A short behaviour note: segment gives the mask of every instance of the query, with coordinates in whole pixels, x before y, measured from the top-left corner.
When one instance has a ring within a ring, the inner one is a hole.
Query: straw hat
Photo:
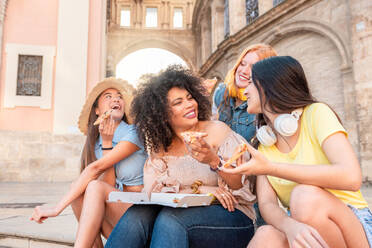
[[[130,121],[130,105],[133,98],[134,88],[126,81],[111,77],[107,78],[100,82],[92,89],[87,98],[80,114],[78,122],[78,126],[80,130],[83,134],[87,135],[89,116],[93,105],[95,101],[101,93],[107,89],[113,88],[118,90],[122,94],[124,102],[124,111],[129,123]]]

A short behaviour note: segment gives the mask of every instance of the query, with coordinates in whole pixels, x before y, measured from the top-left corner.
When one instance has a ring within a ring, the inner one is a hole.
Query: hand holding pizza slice
[[[106,119],[110,116],[114,109],[110,109],[110,110],[105,111],[102,115],[98,117],[96,121],[92,124],[94,125],[98,125],[100,124]]]
[[[238,159],[247,151],[248,151],[248,145],[244,143],[243,143],[239,145],[238,149],[236,149],[234,153],[231,157],[224,165],[225,168],[229,168],[227,167],[232,166],[232,162],[233,163]]]
[[[186,132],[182,132],[181,135],[184,139],[186,142],[191,144],[195,142],[198,138],[202,138],[207,136],[208,134],[203,132],[189,131],[184,131]]]

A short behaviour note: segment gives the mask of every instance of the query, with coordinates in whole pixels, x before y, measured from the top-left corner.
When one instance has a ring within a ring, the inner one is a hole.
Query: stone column
[[[212,52],[214,52],[217,48],[218,44],[224,39],[224,10],[223,1],[222,3],[217,1],[213,1],[211,5],[211,18],[212,32],[211,36],[212,42]]]
[[[7,0],[1,0],[0,3],[0,48],[2,48],[3,32],[4,23],[5,11],[6,13]],[[0,49],[0,67],[1,69],[2,53],[2,49]]]
[[[163,28],[165,29],[169,29],[170,25],[170,1],[168,0],[166,2],[165,10],[166,14],[164,16],[164,24]]]
[[[135,11],[134,20],[135,20],[134,24],[135,28],[140,29],[142,26],[142,18],[143,20],[142,15],[143,17],[142,10],[143,12],[142,7],[142,0],[136,0],[135,3],[135,9],[134,7]]]
[[[246,4],[245,0],[229,0],[229,17],[230,31],[230,35],[233,35],[246,26],[246,12],[245,14],[246,8]]]
[[[269,10],[273,8],[273,0],[258,0],[259,15],[261,15],[265,13]]]
[[[348,3],[350,7],[351,23],[352,56],[355,87],[356,97],[355,97],[357,109],[357,120],[359,133],[360,157],[364,180],[372,181],[372,113],[371,109],[372,103],[372,33],[372,2],[369,0],[350,1]]]
[[[192,25],[192,2],[190,1],[187,2],[186,13],[186,18],[185,16],[186,22],[186,27],[187,29],[191,29]]]
[[[201,44],[202,52],[201,50],[202,58],[202,64],[204,63],[211,54],[211,15],[210,8],[204,15],[201,19]]]
[[[169,29],[170,10],[169,1],[170,0],[164,0],[166,1],[162,1],[162,16],[159,15],[158,18],[162,18],[161,21],[161,28],[164,29]]]

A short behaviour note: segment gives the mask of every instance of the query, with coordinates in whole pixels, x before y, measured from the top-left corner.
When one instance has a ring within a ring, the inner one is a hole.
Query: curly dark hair
[[[167,152],[174,136],[174,132],[169,122],[170,118],[170,108],[167,99],[168,92],[175,87],[187,90],[198,103],[198,120],[204,121],[210,119],[211,111],[211,104],[207,96],[205,88],[201,85],[200,79],[189,70],[179,65],[172,65],[158,75],[149,78],[148,81],[140,85],[131,106],[131,114],[134,118],[134,123],[136,126],[139,137],[142,141],[147,152],[153,152],[157,153],[161,150]]]

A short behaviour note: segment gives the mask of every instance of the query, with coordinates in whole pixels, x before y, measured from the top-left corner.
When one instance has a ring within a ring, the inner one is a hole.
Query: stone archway
[[[166,32],[161,30],[157,31],[153,30],[119,30],[108,34],[107,39],[107,71],[113,75],[117,64],[127,55],[135,51],[146,48],[158,48],[166,50],[178,56],[184,60],[191,70],[195,71],[196,69],[194,46],[194,37],[190,30],[183,30],[181,31],[173,30]],[[172,35],[169,33],[175,33]]]
[[[144,40],[130,42],[125,46],[121,47],[119,51],[116,52],[113,56],[113,63],[115,67],[121,60],[129,54],[138,50],[148,48],[158,48],[166,50],[173,53],[183,59],[191,70],[196,70],[195,65],[193,60],[193,56],[192,52],[187,50],[187,48],[182,48],[181,45],[170,42],[166,40],[158,39],[142,39]]]

